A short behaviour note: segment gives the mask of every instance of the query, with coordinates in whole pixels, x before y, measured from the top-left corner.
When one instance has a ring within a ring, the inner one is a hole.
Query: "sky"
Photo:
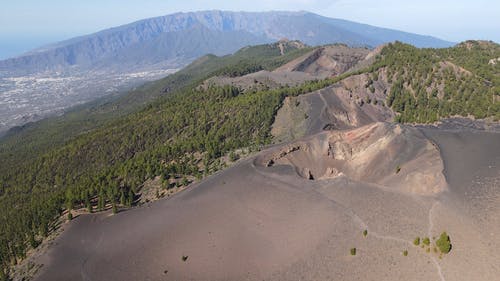
[[[1,0],[0,5],[0,59],[17,55],[43,45],[86,34],[146,18],[180,12],[207,10],[262,11],[276,10],[299,11],[305,10],[329,17],[345,19],[382,27],[392,28],[409,32],[428,35],[455,42],[471,39],[484,39],[500,42],[500,0],[331,0],[43,0]]]

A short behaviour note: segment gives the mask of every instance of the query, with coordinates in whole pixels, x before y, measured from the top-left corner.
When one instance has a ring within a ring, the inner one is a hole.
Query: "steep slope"
[[[415,129],[392,124],[379,122],[348,131],[330,131],[318,134],[295,143],[288,144],[260,157],[257,161],[260,165],[270,167],[276,165],[291,165],[301,177],[311,180],[320,180],[339,177],[337,176],[344,175],[354,180],[373,183],[397,192],[422,195],[434,195],[447,190],[446,181],[442,172],[444,167],[437,148]],[[420,166],[422,162],[427,164],[424,166]]]
[[[294,60],[279,68],[275,71],[294,71],[308,73],[319,78],[325,78],[329,76],[336,76],[346,72],[365,59],[369,52],[369,50],[364,48],[350,48],[344,45],[332,45],[315,49],[314,51]]]
[[[257,150],[273,141],[272,128],[288,98],[293,109],[305,106],[306,114],[302,113],[301,118],[315,122],[305,125],[306,135],[311,135],[324,129],[351,128],[384,118],[395,118],[402,122],[413,122],[410,117],[423,122],[433,121],[420,112],[430,112],[434,102],[438,102],[440,118],[456,113],[445,111],[447,104],[468,114],[491,118],[499,113],[495,81],[485,81],[484,75],[475,74],[478,68],[494,76],[496,69],[480,66],[469,66],[466,58],[460,61],[462,51],[455,48],[443,50],[419,49],[400,43],[385,46],[369,67],[322,80],[310,81],[297,86],[247,91],[228,85],[203,89],[197,86],[208,77],[222,73],[247,73],[253,71],[255,65],[242,64],[230,56],[224,58],[206,57],[190,67],[199,70],[190,77],[189,72],[168,84],[173,89],[182,84],[183,90],[156,101],[143,108],[69,140],[64,145],[48,148],[18,162],[9,150],[3,151],[9,164],[0,166],[0,223],[6,227],[0,229],[0,248],[2,269],[6,270],[52,230],[54,220],[72,209],[98,211],[108,208],[126,208],[137,201],[145,182],[158,182],[158,194],[165,194],[175,186],[186,186],[192,181],[221,170],[228,161],[249,150]],[[408,241],[427,227],[429,205],[425,199],[421,206],[412,196],[406,197],[396,192],[397,206],[392,212],[407,210],[416,223],[407,228],[400,224],[395,228],[381,215],[380,234],[388,229],[399,238],[400,246],[408,246]],[[261,68],[286,64],[278,44],[241,50],[256,54],[270,54],[268,60],[257,62]],[[325,184],[321,201],[327,209],[336,193]],[[273,166],[267,171],[292,175],[290,182],[296,182],[298,175],[280,166]],[[447,96],[446,85],[469,85],[475,89],[453,92]],[[296,261],[304,269],[309,263],[287,258],[298,255],[288,251],[283,258],[291,268]],[[293,101],[309,95],[314,97],[328,110],[322,111],[314,103],[308,104],[308,100]],[[351,230],[342,233],[349,236],[365,227],[354,219]],[[413,87],[426,82],[423,76],[430,80],[429,88],[424,91],[414,91]],[[228,68],[215,68],[212,74],[210,62],[219,67],[220,60],[226,61]],[[98,256],[91,264],[96,267],[110,256]],[[461,237],[460,242],[478,238],[477,232]],[[375,251],[377,257],[393,247],[389,244]],[[302,225],[303,220],[284,220],[284,227],[294,223]],[[215,185],[207,184],[205,191],[214,190],[223,183],[217,181]],[[328,243],[321,236],[311,248]],[[180,260],[178,249],[166,258]],[[465,53],[473,57],[486,51],[472,50]],[[349,118],[342,119],[339,110],[349,110]],[[294,271],[279,267],[281,277]],[[339,205],[350,205],[349,198],[340,198]],[[176,276],[187,276],[184,270],[177,266]],[[188,232],[194,235],[190,227],[177,236],[180,240]],[[452,220],[456,219],[452,211],[441,210]],[[426,151],[419,141],[414,147],[418,151]],[[361,185],[360,190],[371,191],[373,186]],[[315,204],[314,200],[304,202],[305,209]],[[291,60],[304,54],[300,48]],[[485,257],[475,252],[474,256],[483,262]],[[166,237],[154,231],[148,234],[157,237]],[[419,96],[426,97],[428,102],[419,103]],[[229,216],[234,209],[221,208]],[[380,205],[389,207],[388,201],[380,200]],[[347,211],[345,219],[352,219],[352,212]],[[415,209],[407,209],[406,204],[416,204]],[[320,259],[320,254],[314,253],[310,259]],[[391,162],[388,171],[400,164]],[[302,178],[311,188],[316,184]],[[404,228],[404,237],[400,236],[399,226]],[[125,258],[126,252],[112,252]],[[69,266],[69,274],[75,274],[74,267]],[[319,212],[328,220],[331,214]],[[423,265],[430,260],[420,256]],[[479,263],[474,265],[488,267],[489,263]],[[267,234],[263,233],[263,243],[268,240]],[[283,207],[296,205],[286,201]],[[367,54],[366,59],[371,60],[374,54]],[[258,174],[248,174],[252,178],[259,178]],[[301,208],[289,212],[300,214]],[[217,278],[222,271],[216,271],[213,276]],[[408,164],[413,160],[409,158],[402,159]],[[391,106],[383,105],[392,98]],[[258,181],[255,186],[266,189]],[[343,261],[334,257],[332,263]],[[337,247],[338,256],[345,258]],[[376,199],[386,193],[376,193]],[[420,136],[410,133],[402,136]],[[319,196],[315,190],[310,196]],[[187,212],[186,219],[193,219]],[[214,197],[222,195],[215,191]],[[163,257],[152,254],[155,259]],[[329,225],[320,220],[322,226]],[[278,248],[283,244],[272,244]],[[334,191],[351,192],[342,189]],[[250,220],[256,218],[247,214]],[[411,163],[410,167],[420,167]],[[241,176],[237,181],[241,186]],[[202,196],[201,200],[211,200]]]
[[[245,72],[257,67],[264,69],[272,70],[309,51],[309,48],[296,42],[280,42],[276,43],[246,47],[240,50],[233,55],[220,57],[213,55],[203,56],[181,70],[160,80],[148,83],[125,94],[114,98],[100,100],[76,108],[59,117],[50,118],[11,129],[0,141],[0,155],[6,165],[15,165],[28,159],[32,159],[33,155],[59,146],[78,135],[89,132],[103,125],[114,121],[127,115],[140,110],[158,98],[168,99],[172,94],[182,94],[181,92],[192,88],[213,75],[229,72]],[[251,66],[247,62],[252,62]]]
[[[213,85],[217,86],[230,85],[235,86],[245,90],[252,89],[261,89],[278,88],[284,86],[296,86],[305,82],[315,80],[338,76],[350,70],[361,62],[366,60],[370,51],[365,48],[350,48],[344,45],[335,44],[318,47],[295,59],[271,71],[267,70],[263,67],[257,67],[254,61],[248,65],[243,64],[241,68],[253,71],[247,74],[248,71],[240,71],[229,73],[225,72],[217,73],[218,75],[207,80],[203,84],[204,88]],[[277,43],[284,46],[293,44],[298,42],[282,40]]]
[[[170,68],[183,65],[175,62],[184,58],[184,62],[199,56],[201,51],[218,54],[228,54],[248,44],[264,43],[285,38],[302,41],[310,45],[318,45],[332,43],[342,43],[359,46],[376,46],[382,43],[398,40],[422,47],[441,47],[450,46],[450,43],[438,39],[353,23],[348,21],[330,19],[306,12],[273,12],[261,13],[207,11],[192,13],[180,13],[144,20],[66,41],[39,49],[22,56],[0,62],[0,73],[11,73],[15,75],[44,71],[50,69],[60,70],[68,66],[77,66],[84,70],[95,67],[114,69],[125,65],[138,67],[159,64],[168,64]],[[200,51],[193,46],[204,46]],[[118,56],[121,61],[113,61]]]
[[[449,42],[442,40],[436,40],[436,38],[431,36],[419,35],[406,32],[396,32],[393,30],[385,28],[381,28],[340,19],[329,18],[312,14],[311,16],[329,24],[364,37],[372,40],[371,46],[377,46],[387,42],[400,41],[421,48],[425,48],[429,47],[440,48],[449,47],[453,45]]]
[[[500,56],[500,45],[492,43],[470,41],[452,48],[442,49],[420,49],[400,43],[389,44],[382,49],[378,49],[359,62],[359,65],[364,65],[368,62],[373,63],[371,71],[350,76],[327,88],[297,97],[286,98],[282,107],[278,112],[271,132],[277,141],[290,141],[311,133],[317,133],[324,129],[343,129],[352,128],[378,121],[396,121],[406,123],[428,123],[452,116],[459,116],[475,118],[487,118],[491,121],[500,119],[500,67],[489,63],[489,57]]]
[[[260,13],[205,11],[204,12],[180,13],[140,21],[61,42],[35,50],[17,57],[0,61],[0,133],[12,127],[39,120],[45,117],[61,113],[69,107],[122,92],[137,86],[144,82],[157,80],[185,66],[197,58],[206,54],[227,55],[245,46],[272,42],[285,38],[301,40],[309,45],[319,45],[339,42],[354,46],[375,46],[381,43],[396,40],[400,40],[420,46],[442,47],[452,44],[438,39],[367,26],[360,29],[356,23],[338,20],[329,21],[325,18],[306,12],[272,12]],[[375,37],[384,33],[383,41]],[[363,32],[364,28],[370,32]]]
[[[274,155],[281,149],[286,150],[289,146],[271,148],[207,179],[172,197],[113,215],[106,213],[80,216],[70,224],[51,249],[36,261],[44,264],[34,280],[125,280],[293,280],[300,275],[302,280],[459,280],[495,280],[500,271],[496,263],[500,255],[491,249],[499,244],[489,231],[499,231],[495,221],[500,213],[498,206],[498,171],[487,167],[500,161],[499,133],[473,132],[456,133],[438,130],[425,131],[439,144],[439,151],[417,128],[379,123],[348,131],[309,136],[299,149],[285,156],[289,161],[278,160],[273,166],[261,165],[261,160]],[[379,155],[367,163],[382,175],[398,178],[395,182],[369,183],[370,176],[354,180],[355,173],[370,173],[368,169],[357,169],[335,177],[311,180],[299,176],[289,162],[304,163],[298,158],[316,156],[320,159],[325,151],[304,151],[306,146],[322,140],[326,134],[341,144],[330,149],[337,158],[343,154],[342,145],[353,144],[353,157],[341,160],[348,166],[367,156]],[[420,181],[411,181],[411,174],[422,172],[444,180],[443,167],[447,177],[453,184],[444,193],[442,189],[430,190]],[[436,246],[436,238],[445,230],[451,236],[452,250],[447,254],[440,253]],[[471,186],[479,172],[488,182]],[[429,244],[414,245],[415,237],[428,238]],[[473,161],[464,165],[457,155],[465,154]],[[463,204],[467,197],[459,196],[462,190],[475,200]],[[479,144],[485,150],[479,156],[475,150]],[[395,169],[398,163],[402,166],[398,174]],[[374,147],[384,147],[388,152],[380,151]],[[349,253],[354,246],[356,250],[355,256]]]

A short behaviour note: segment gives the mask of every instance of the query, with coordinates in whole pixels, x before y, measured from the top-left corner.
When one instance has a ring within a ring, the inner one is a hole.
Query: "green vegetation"
[[[65,209],[85,208],[90,211],[102,211],[109,205],[115,213],[119,207],[131,206],[137,201],[136,195],[145,181],[159,176],[165,185],[168,179],[176,179],[176,185],[188,185],[191,178],[201,178],[224,167],[221,158],[228,155],[231,162],[237,158],[235,151],[244,148],[256,150],[272,141],[270,132],[275,116],[285,97],[303,94],[329,86],[351,75],[368,73],[374,81],[380,79],[378,71],[385,67],[393,84],[388,94],[386,103],[399,113],[397,120],[401,122],[431,122],[446,116],[471,114],[480,118],[488,116],[500,117],[499,99],[498,66],[482,64],[487,57],[500,57],[497,44],[487,49],[483,46],[461,49],[418,49],[396,42],[386,47],[373,65],[366,69],[319,81],[310,81],[296,87],[286,87],[270,90],[241,90],[231,86],[202,89],[196,86],[214,74],[239,75],[260,69],[273,69],[310,50],[288,48],[282,56],[276,47],[260,46],[243,49],[232,56],[220,57],[206,56],[173,75],[135,90],[124,96],[107,99],[74,110],[66,115],[18,128],[0,141],[0,232],[0,275],[8,276],[8,268],[26,256],[26,252],[55,229],[55,220],[60,217]],[[449,61],[471,72],[457,71],[443,61]],[[447,242],[440,242],[445,251]],[[476,57],[481,63],[475,63]]]
[[[401,171],[401,167],[398,165],[396,168],[395,174],[396,173],[397,174]]]
[[[388,80],[393,83],[387,97],[387,105],[398,113],[396,121],[426,123],[437,121],[441,118],[458,115],[463,116],[471,115],[477,118],[483,118],[491,116],[498,120],[500,119],[500,64],[488,65],[488,59],[500,57],[500,45],[493,43],[471,43],[472,47],[467,47],[467,43],[461,44],[457,47],[444,49],[418,49],[412,46],[396,42],[383,49],[376,64],[386,68],[388,75]]]
[[[363,236],[367,237],[366,236],[368,235],[368,231],[365,229],[363,232]]]
[[[353,256],[357,255],[356,254],[356,248],[351,248],[350,250],[350,254]]]
[[[425,237],[422,242],[424,244],[422,245],[429,246],[430,245],[430,241],[429,237]]]
[[[188,257],[189,256],[183,256],[181,257],[182,261],[185,261],[183,262],[187,261]]]
[[[210,76],[223,76],[236,77],[264,70],[271,71],[296,58],[312,50],[313,48],[304,46],[300,48],[296,45],[302,45],[297,41],[292,41],[290,42],[284,42],[244,48],[237,52],[232,56],[223,57],[226,59],[225,66],[217,70],[212,72]],[[284,54],[281,56],[281,50],[279,47],[279,43],[283,48]]]
[[[181,70],[158,81],[147,83],[125,94],[118,96],[106,97],[84,105],[77,106],[62,116],[47,119],[15,128],[0,140],[0,158],[2,162],[0,169],[0,175],[3,174],[2,168],[7,166],[10,171],[12,165],[16,166],[26,161],[30,161],[39,155],[61,146],[80,136],[102,127],[110,126],[114,122],[118,122],[137,112],[145,109],[155,100],[166,100],[172,95],[188,91],[197,86],[203,81],[211,77],[225,69],[230,72],[232,68],[239,68],[244,61],[253,61],[261,63],[264,69],[272,70],[310,51],[309,47],[299,49],[293,44],[285,44],[284,55],[281,55],[278,43],[243,48],[233,55],[220,57],[209,55],[203,56]],[[2,195],[0,184],[0,196]]]
[[[188,184],[187,175],[199,178],[222,168],[220,158],[237,149],[248,147],[255,149],[271,142],[270,130],[276,113],[285,97],[298,95],[326,87],[348,76],[342,76],[320,81],[311,81],[297,87],[284,87],[279,89],[262,91],[250,90],[245,92],[233,87],[210,87],[204,90],[195,87],[174,93],[158,100],[137,112],[110,122],[104,126],[82,134],[60,147],[32,153],[32,160],[20,160],[4,151],[12,165],[1,165],[0,170],[0,224],[8,227],[0,228],[0,241],[1,267],[7,268],[19,258],[24,258],[29,246],[26,242],[28,236],[45,237],[54,229],[53,221],[63,213],[63,206],[71,205],[77,208],[88,208],[89,202],[97,201],[97,210],[102,211],[108,203],[117,211],[116,204],[123,202],[130,206],[144,181],[159,176],[166,178],[185,178],[180,184]]]
[[[408,251],[406,250],[403,251],[403,256],[406,256],[404,257],[408,256]]]
[[[239,159],[239,155],[233,151],[231,151],[229,155],[229,160],[232,162],[234,162],[238,160]]]
[[[446,232],[442,232],[438,240],[436,241],[436,245],[439,249],[441,253],[446,254],[450,252],[452,246],[451,243],[450,238],[447,234]]]
[[[419,246],[420,244],[420,237],[416,237],[413,242],[413,243],[415,246]]]

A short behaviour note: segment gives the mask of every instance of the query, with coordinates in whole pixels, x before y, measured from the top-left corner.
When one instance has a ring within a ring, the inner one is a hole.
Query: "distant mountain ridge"
[[[203,11],[201,12],[179,13],[142,20],[125,25],[105,30],[92,34],[71,39],[34,50],[18,57],[0,61],[0,76],[24,75],[46,71],[82,71],[100,69],[107,69],[119,71],[124,67],[136,70],[155,68],[178,68],[200,56],[209,53],[223,55],[231,53],[244,46],[267,43],[284,38],[301,41],[310,45],[318,45],[334,43],[344,43],[351,46],[365,46],[374,47],[380,44],[397,40],[420,47],[447,47],[454,44],[436,38],[376,27],[344,20],[329,18],[307,12],[249,12]]]

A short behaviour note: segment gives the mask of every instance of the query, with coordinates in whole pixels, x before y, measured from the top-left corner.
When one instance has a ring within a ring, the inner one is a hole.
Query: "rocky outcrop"
[[[442,172],[444,167],[438,150],[418,129],[397,124],[379,122],[364,126],[353,130],[324,132],[310,137],[299,142],[274,150],[258,159],[258,163],[267,163],[263,166],[277,165],[291,165],[301,177],[310,180],[323,180],[344,175],[354,180],[372,183],[398,192],[413,193],[423,195],[433,195],[443,191],[447,188],[446,180]]]
[[[318,48],[305,55],[294,60],[277,69],[276,71],[297,72],[301,72],[306,73],[318,78],[322,78],[339,75],[351,69],[361,61],[365,59],[370,52],[367,48],[350,48],[346,45],[336,44]]]

